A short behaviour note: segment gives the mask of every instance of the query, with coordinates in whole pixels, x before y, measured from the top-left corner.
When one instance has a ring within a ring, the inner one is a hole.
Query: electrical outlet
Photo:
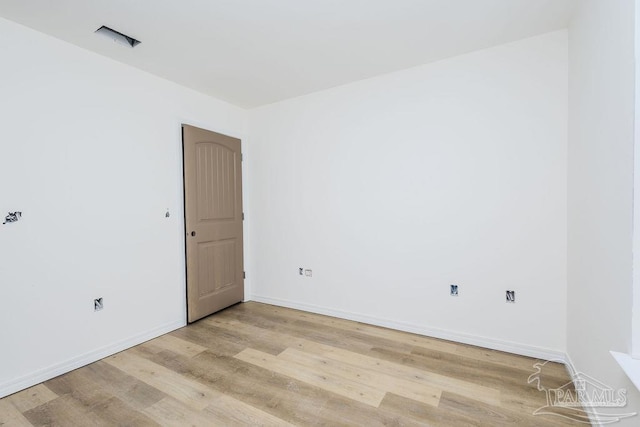
[[[94,311],[101,311],[104,307],[103,299],[101,296],[100,298],[94,299]]]
[[[506,293],[506,302],[509,303],[515,303],[515,291],[509,290],[507,290]]]
[[[450,287],[450,295],[452,296],[456,296],[456,298],[459,294],[459,289],[458,285],[451,284]]]
[[[312,270],[310,269],[306,269],[304,270],[305,276],[310,277],[312,277]]]

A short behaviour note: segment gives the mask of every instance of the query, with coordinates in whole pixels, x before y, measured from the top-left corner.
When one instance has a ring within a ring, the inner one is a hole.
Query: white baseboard
[[[94,362],[147,341],[185,326],[185,321],[178,321],[169,323],[110,345],[89,352],[82,355],[37,371],[33,373],[2,384],[0,384],[0,398],[4,397],[27,388]]]
[[[559,351],[532,346],[521,343],[511,342],[484,337],[450,331],[413,324],[375,317],[358,313],[351,312],[275,298],[266,297],[258,295],[252,295],[250,300],[268,304],[290,308],[369,324],[427,336],[511,353],[545,360],[566,361],[566,353]]]

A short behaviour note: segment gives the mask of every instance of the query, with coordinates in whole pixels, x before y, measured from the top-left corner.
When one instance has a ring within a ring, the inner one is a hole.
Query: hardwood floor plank
[[[487,387],[449,377],[425,370],[412,367],[386,360],[316,343],[307,341],[298,346],[300,350],[339,360],[348,361],[353,365],[391,376],[420,384],[425,386],[453,392],[491,404],[500,404],[500,390],[493,388]]]
[[[152,405],[167,395],[133,377],[126,374],[103,361],[99,361],[61,376],[45,382],[48,388],[61,396],[66,394],[71,395],[78,392],[86,394],[101,390],[107,395],[116,397],[135,409],[140,410]]]
[[[228,340],[225,338],[231,335],[229,331],[214,328],[202,322],[198,322],[187,327],[176,330],[170,333],[170,335],[205,347],[209,350],[215,350],[217,354],[223,354],[227,356],[232,356],[243,350],[246,346],[237,342]]]
[[[400,414],[413,420],[435,427],[474,427],[487,426],[479,420],[471,419],[428,405],[392,393],[388,393],[381,403],[380,408],[396,414]]]
[[[6,399],[0,399],[0,426],[4,426],[27,427],[34,427],[21,412],[11,403]]]
[[[235,356],[238,359],[282,374],[346,397],[372,406],[377,407],[384,397],[385,392],[341,377],[330,373],[325,370],[318,371],[305,369],[296,363],[292,363],[278,359],[277,357],[248,348],[244,350]]]
[[[292,424],[249,405],[243,404],[239,401],[224,395],[217,399],[215,403],[205,408],[204,412],[215,415],[217,419],[222,420],[221,425],[230,426],[236,425],[241,426],[274,426],[291,427]]]
[[[483,404],[458,395],[447,393],[443,393],[440,408],[447,413],[451,414],[455,414],[472,419],[482,420],[483,425],[506,426],[511,426],[515,425],[527,427],[537,427],[543,425],[551,426],[562,425],[584,425],[584,423],[580,423],[569,420],[554,419],[554,417],[542,416],[534,416],[532,411],[524,410],[504,404],[499,407]]]
[[[277,355],[288,348],[292,347],[296,347],[307,340],[303,338],[299,338],[294,336],[258,326],[241,322],[232,318],[214,317],[209,318],[209,324],[218,328],[227,330],[228,331],[235,331],[247,334],[259,334],[266,339],[280,343],[283,347],[280,352],[273,355]]]
[[[194,426],[200,426],[215,425],[216,419],[212,415],[203,413],[202,411],[195,411],[189,406],[171,397],[165,397],[160,401],[143,410],[143,413],[160,425],[166,427],[184,427],[185,425]]]
[[[110,388],[100,386],[91,374],[93,370],[89,367],[76,370],[66,375],[48,381],[49,387],[56,389],[68,406],[94,415],[107,425],[121,425],[156,426],[157,424],[138,411],[136,400],[131,399],[124,401],[110,392]],[[67,422],[56,418],[57,412],[53,411],[48,414],[53,422]],[[129,396],[125,393],[121,394],[125,399]],[[145,392],[144,388],[138,391]],[[41,409],[42,405],[35,409]]]
[[[346,404],[341,400],[330,399],[325,406],[321,408],[320,415],[324,418],[328,419],[329,423],[314,423],[310,425],[343,426],[343,427],[364,426],[375,426],[420,427],[431,426],[423,421],[412,419],[403,414],[390,412],[385,409],[377,408],[373,413],[370,406],[363,404],[354,405],[352,404]]]
[[[228,356],[225,343],[220,339],[220,352],[216,353],[215,349],[209,350],[189,360],[176,355],[168,355],[152,354],[153,361],[178,372],[188,378],[198,381],[211,388],[275,415],[285,420],[290,420],[299,425],[309,424],[314,420],[318,419],[318,406],[328,399],[328,393],[320,389]]]
[[[156,351],[168,350],[187,357],[193,357],[202,352],[207,350],[207,347],[202,346],[169,334],[168,334],[146,342],[142,346],[152,349]]]
[[[385,392],[391,392],[433,406],[437,406],[441,394],[441,390],[421,384],[377,372],[360,368],[351,364],[346,361],[327,358],[300,351],[295,349],[289,348],[276,357],[311,369],[315,372],[326,372],[332,375],[338,376]]]
[[[216,425],[223,426],[291,426],[291,424],[249,405],[238,405],[238,400],[223,395],[214,399],[213,403],[201,411],[194,411],[186,405],[172,398],[168,397],[148,408],[144,412],[163,426],[169,426],[182,427],[186,425],[201,426],[212,426]]]
[[[161,390],[173,398],[194,409],[201,412],[206,408],[206,412],[215,415],[214,419],[224,424],[244,418],[259,420],[270,425],[287,425],[284,421],[278,420],[274,417],[241,401],[228,396],[197,381],[189,379],[167,368],[149,361],[133,353],[121,354],[106,359],[107,362]],[[240,416],[229,411],[245,414]]]
[[[279,342],[267,339],[263,334],[249,334],[238,330],[236,331],[231,331],[224,329],[219,329],[216,331],[217,325],[211,321],[211,317],[200,320],[201,325],[209,331],[213,330],[217,332],[218,335],[230,342],[238,343],[244,347],[249,347],[269,354],[276,355],[283,351],[287,347]]]
[[[455,351],[455,354],[480,361],[486,363],[514,368],[529,372],[533,372],[533,366],[539,362],[544,362],[543,360],[522,356],[512,354],[501,351],[466,345],[458,345]],[[566,378],[567,372],[565,365],[561,363],[550,363],[548,367],[550,376],[552,374],[557,377],[562,378]]]
[[[105,362],[161,391],[192,408],[199,411],[210,405],[214,398],[220,395],[219,393],[195,381],[189,379],[171,370],[157,364],[149,361],[131,352],[123,352],[106,358]]]
[[[160,424],[155,422],[144,414],[129,407],[126,403],[115,397],[111,397],[106,399],[101,399],[93,404],[89,405],[86,409],[97,416],[105,425],[114,426],[156,427]]]
[[[15,406],[19,412],[24,412],[46,403],[58,397],[58,395],[52,391],[43,384],[39,384],[7,397],[7,401]]]
[[[502,388],[506,383],[518,387],[527,382],[527,378],[536,371],[533,365],[524,369],[498,365],[490,363],[483,363],[477,360],[458,355],[443,353],[433,350],[418,348],[411,352],[411,356],[420,356],[414,360],[426,366],[437,366],[438,371],[448,376],[490,386],[500,385]],[[566,381],[559,380],[553,384],[559,386],[563,385]],[[405,357],[405,360],[412,360],[411,358]],[[549,377],[548,382],[554,378]],[[385,352],[390,353],[386,350],[379,350]]]
[[[401,352],[395,352],[386,348],[379,348],[375,347],[370,350],[371,357],[393,363],[398,363],[406,367],[432,372],[438,372],[441,376],[450,380],[456,380],[469,384],[482,385],[495,390],[507,387],[518,390],[523,386],[528,388],[527,383],[527,379],[530,373],[519,370],[515,371],[507,369],[503,370],[495,370],[493,366],[487,366],[483,364],[477,364],[469,365],[465,363],[458,365],[447,358],[443,359],[439,357],[431,357],[419,354],[408,354]]]
[[[37,407],[23,413],[24,416],[35,426],[67,427],[70,426],[107,426],[110,424],[105,421],[97,414],[91,411],[90,407],[86,406],[81,402],[70,395],[64,395]]]

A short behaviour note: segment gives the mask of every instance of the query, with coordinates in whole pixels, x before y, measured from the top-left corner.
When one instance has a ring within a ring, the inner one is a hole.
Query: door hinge
[[[242,215],[242,219],[244,222],[245,218],[245,215],[243,211]]]
[[[243,279],[246,279],[246,273],[247,272],[243,271]]]
[[[243,160],[243,155],[241,152],[240,156],[241,158],[241,163]]]

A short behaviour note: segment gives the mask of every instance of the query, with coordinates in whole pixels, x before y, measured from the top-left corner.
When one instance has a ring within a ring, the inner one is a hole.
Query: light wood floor
[[[415,426],[491,426],[514,425],[522,426],[567,425],[572,421],[559,416],[532,416],[535,410],[546,405],[546,394],[527,382],[537,360],[524,357],[258,303],[247,303],[237,305],[184,328],[0,400],[0,426],[91,426],[95,425],[168,426],[290,425]],[[548,389],[560,387],[570,381],[563,365],[547,363],[541,373],[541,384]]]

